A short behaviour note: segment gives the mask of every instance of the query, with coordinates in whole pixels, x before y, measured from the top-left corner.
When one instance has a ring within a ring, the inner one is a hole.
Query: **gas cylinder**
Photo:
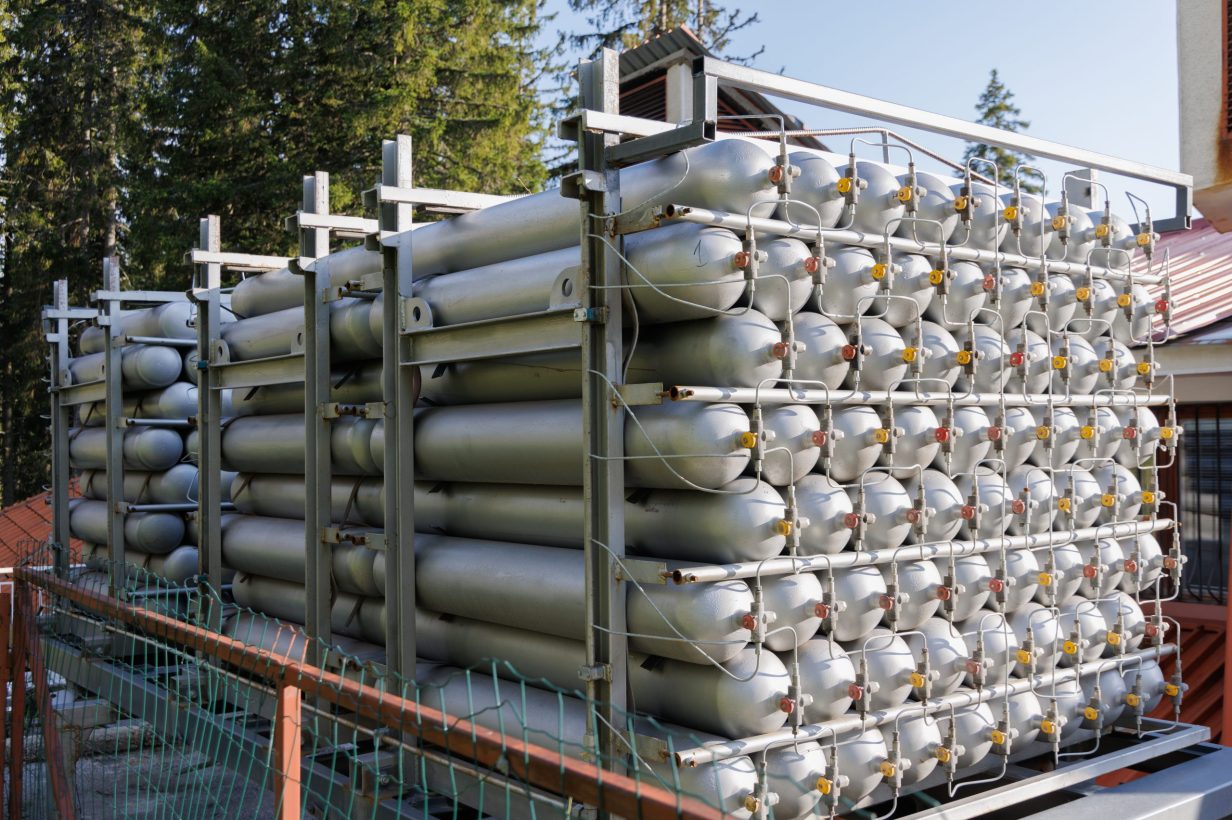
[[[760,465],[760,478],[773,486],[781,487],[797,482],[814,469],[821,453],[819,442],[820,421],[813,409],[804,405],[778,405],[761,410],[763,430],[761,445],[765,454],[759,466],[755,455],[745,469],[745,475],[755,475]]]
[[[941,419],[942,426],[948,428],[951,441],[949,451],[944,445],[939,451],[934,461],[936,467],[952,476],[974,472],[978,464],[988,457],[992,444],[989,434],[992,423],[985,411],[977,406],[962,406],[955,408],[952,420]]]
[[[909,647],[903,639],[884,627],[878,627],[865,637],[844,646],[859,675],[863,671],[865,685],[871,687],[868,699],[871,710],[878,710],[899,705],[906,702],[911,692],[911,676],[915,669],[915,659]]]
[[[918,532],[918,526],[913,526],[911,539],[918,543],[925,543],[951,540],[956,537],[964,521],[963,509],[967,502],[950,477],[940,470],[926,469],[918,478],[913,476],[902,479],[903,486],[916,506],[920,508],[921,483],[923,487],[923,507],[927,512],[922,533]]]
[[[1032,671],[1047,672],[1053,668],[1055,661],[1055,654],[1059,649],[1061,631],[1058,618],[1052,609],[1035,602],[1026,602],[1010,614],[1008,619],[1020,648],[1028,654],[1024,657],[1034,660],[1034,666],[1029,662],[1024,664],[1021,652],[1014,669],[1014,675],[1025,677]]]
[[[849,344],[845,332],[831,319],[813,311],[801,311],[792,318],[795,341],[804,348],[797,353],[794,377],[802,382],[801,387],[818,387],[817,382],[832,390],[837,390],[842,386],[856,352]]]
[[[814,152],[799,151],[789,154],[789,162],[801,171],[793,185],[792,199],[799,201],[782,203],[778,206],[777,217],[795,224],[831,228],[838,224],[844,213],[844,199],[836,187],[840,177],[838,170],[826,157]]]
[[[800,515],[809,520],[809,525],[801,530],[799,552],[803,555],[818,555],[839,553],[847,544],[851,536],[853,523],[850,519],[853,510],[851,501],[843,487],[827,476],[814,473],[803,478],[796,484],[796,501]]]
[[[819,579],[810,571],[761,579],[764,605],[767,611],[775,613],[775,619],[769,628],[765,643],[766,647],[776,652],[787,652],[812,638],[817,632],[821,624],[821,619],[816,610],[823,593]]]
[[[1041,394],[1047,392],[1050,383],[1051,369],[1051,356],[1048,344],[1038,335],[1024,326],[1011,329],[1007,333],[1005,339],[1010,351],[1009,358],[1009,374],[1006,380],[1005,389],[1007,393]]]
[[[847,494],[852,501],[854,514],[864,516],[863,543],[857,546],[861,549],[895,549],[904,542],[912,526],[912,500],[900,482],[883,472],[870,472],[846,487]]]
[[[1159,578],[1162,572],[1164,557],[1158,539],[1152,533],[1143,533],[1134,538],[1121,540],[1121,549],[1126,557],[1134,561],[1135,571],[1125,571],[1118,588],[1128,593],[1139,594],[1152,588]]]
[[[816,636],[802,644],[796,651],[795,658],[800,667],[800,680],[802,691],[812,697],[812,702],[804,707],[804,714],[809,722],[819,722],[835,719],[846,713],[852,704],[851,687],[856,681],[856,669],[847,653],[838,642],[822,636]]]
[[[894,390],[906,375],[908,363],[905,343],[901,334],[890,324],[880,319],[869,317],[863,317],[847,327],[849,342],[860,349],[859,368],[849,371],[846,382],[848,387],[866,390]]]
[[[968,191],[965,181],[952,184],[951,189],[957,198],[965,196],[969,199],[969,221],[960,222],[953,236],[953,244],[981,250],[995,250],[1000,246],[1010,227],[1004,219],[998,190],[984,183],[974,182]]]
[[[984,273],[977,264],[965,261],[950,261],[943,292],[936,294],[926,308],[926,318],[950,330],[954,330],[977,318],[981,309],[986,306],[989,283]]]
[[[890,274],[892,281],[888,289],[888,298],[882,296],[874,300],[869,312],[873,316],[881,318],[896,328],[904,328],[922,318],[924,312],[937,290],[929,279],[933,266],[927,258],[918,254],[896,254],[893,258],[894,269]]]
[[[922,391],[944,392],[948,388],[953,387],[959,375],[960,367],[956,359],[959,347],[952,333],[934,322],[924,320],[921,324],[922,340],[917,337],[914,327],[909,325],[903,329],[903,335],[908,345],[918,348],[924,354],[919,383],[909,383],[907,387],[916,388]],[[909,374],[908,380],[915,378]]]
[[[958,225],[959,215],[954,206],[955,193],[949,188],[952,181],[928,172],[916,171],[916,213],[913,219],[904,218],[895,231],[895,235],[924,243],[947,243]],[[899,183],[907,185],[907,175],[899,175]]]
[[[1016,220],[1006,219],[1010,224],[1010,228],[1001,244],[1001,250],[1033,258],[1037,258],[1046,254],[1054,239],[1055,235],[1043,202],[1039,196],[1024,191],[1019,194],[1016,201],[1012,191],[1001,196],[1007,212],[1010,206],[1014,207]]]
[[[891,468],[892,475],[901,480],[916,476],[921,468],[926,468],[932,463],[940,447],[937,432],[939,424],[936,414],[928,406],[899,406],[894,413],[894,425],[896,429],[893,455],[888,448],[884,449],[880,459],[882,464]]]
[[[1107,626],[1098,606],[1095,602],[1082,598],[1075,598],[1060,606],[1058,618],[1061,632],[1062,650],[1058,656],[1058,665],[1071,666],[1078,662],[1097,660],[1104,652],[1106,640]]]
[[[842,324],[850,323],[868,311],[872,303],[872,298],[880,287],[879,281],[873,277],[876,260],[871,252],[863,248],[854,246],[840,246],[833,249],[827,248],[827,252],[834,261],[834,266],[826,271],[825,284],[809,303],[809,307]]]
[[[948,621],[940,617],[933,617],[921,624],[913,631],[902,636],[912,651],[918,666],[924,659],[923,649],[927,649],[929,671],[938,673],[932,687],[934,697],[943,696],[957,690],[962,683],[966,672],[966,665],[969,654],[961,633]],[[917,699],[923,699],[923,692],[915,691],[912,695]]]
[[[881,418],[875,410],[867,406],[845,406],[833,412],[833,429],[830,434],[834,436],[833,455],[828,464],[822,464],[819,468],[836,481],[846,484],[856,480],[876,463],[882,449],[884,441],[888,441],[888,432],[884,430]]]
[[[1052,529],[1053,522],[1057,511],[1054,484],[1047,471],[1033,466],[1024,464],[1011,471],[1006,478],[1013,502],[1022,501],[1022,512],[1013,514],[1008,530],[1011,535],[1022,535],[1044,533]]]
[[[897,582],[897,595],[891,610],[885,610],[882,623],[896,631],[907,631],[916,629],[935,615],[941,602],[937,593],[942,584],[942,575],[934,562],[927,560],[915,561],[902,561],[878,565],[889,589],[890,582]]]
[[[819,573],[824,591],[830,589],[829,577],[833,576],[834,600],[845,603],[845,610],[834,615],[829,637],[840,642],[849,643],[859,640],[873,631],[880,621],[883,610],[881,605],[887,590],[881,574],[875,566],[859,566]],[[827,628],[823,623],[823,630]]]
[[[959,374],[955,387],[959,392],[996,393],[1001,391],[1010,375],[1009,360],[1012,351],[998,332],[987,325],[977,324],[971,327],[960,327],[953,332],[961,351],[960,355],[974,353],[967,365],[960,367]]]
[[[1040,572],[1041,568],[1034,553],[1030,549],[993,550],[984,554],[995,577],[1005,584],[1001,595],[1004,599],[1004,608],[1006,612],[1013,612],[1024,606],[1034,595],[1038,586]],[[990,596],[988,604],[992,604],[999,599],[995,594]]]
[[[985,683],[1004,683],[1017,661],[1018,642],[1013,630],[1004,616],[997,612],[983,611],[975,614],[966,620],[955,624],[966,643],[969,657],[974,660],[982,658],[981,662],[968,670],[966,679],[969,686],[975,686],[973,668],[982,664]]]

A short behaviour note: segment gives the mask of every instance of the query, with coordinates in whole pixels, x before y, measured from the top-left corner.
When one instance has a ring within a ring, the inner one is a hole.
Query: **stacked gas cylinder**
[[[124,515],[124,562],[178,585],[197,573],[198,559],[189,507],[196,502],[199,470],[185,459],[185,439],[197,410],[197,389],[192,382],[195,347],[191,305],[185,300],[121,313],[116,331],[121,341],[124,497],[116,500],[135,507]],[[71,500],[70,532],[85,543],[85,562],[104,569],[110,559],[107,534],[107,431],[105,404],[101,401],[80,407],[76,426],[69,434],[70,465],[79,472],[80,499]],[[79,335],[80,356],[70,359],[67,382],[73,384],[99,382],[105,379],[104,327],[89,326]],[[100,588],[107,589],[105,577],[93,578]],[[128,344],[129,336],[143,341]]]
[[[620,171],[622,211],[663,205],[663,225],[623,237],[627,323],[621,382],[664,384],[663,401],[626,408],[624,521],[630,559],[661,561],[667,583],[627,582],[629,705],[659,722],[637,730],[697,753],[667,779],[739,816],[770,808],[775,817],[805,817],[988,768],[1027,750],[1043,754],[1090,738],[1117,719],[1153,709],[1168,687],[1148,649],[1163,637],[1134,598],[1153,595],[1167,560],[1152,534],[1160,496],[1139,470],[1174,433],[1127,399],[1155,379],[1127,347],[1149,336],[1154,307],[1144,288],[1101,269],[1141,270],[1140,240],[1120,218],[985,185],[804,150],[781,156],[775,144],[726,139]],[[415,535],[420,673],[453,713],[522,724],[580,750],[589,732],[584,703],[530,690],[516,705],[455,674],[498,657],[524,677],[575,691],[585,659],[584,458],[581,357],[574,351],[423,367],[415,424]],[[416,228],[411,242],[416,296],[405,310],[421,326],[438,328],[579,305],[579,205],[551,190]],[[304,424],[301,386],[270,386],[235,397],[222,442],[224,469],[237,471],[222,540],[236,603],[290,621],[304,620]],[[342,531],[382,526],[383,422],[361,411],[379,398],[383,299],[360,284],[382,266],[379,254],[352,247],[314,262],[345,295],[331,302],[333,521]],[[286,269],[248,279],[236,288],[222,336],[231,362],[280,356],[303,347],[303,281]],[[343,538],[333,551],[333,634],[384,643],[384,554]],[[1060,273],[1003,262],[1052,259]],[[227,629],[242,638],[251,623],[241,615]]]

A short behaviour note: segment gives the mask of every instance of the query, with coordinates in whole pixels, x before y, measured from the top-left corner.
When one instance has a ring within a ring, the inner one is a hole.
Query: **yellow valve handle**
[[[1050,426],[1042,425],[1037,427],[1035,432],[1037,440],[1045,440],[1049,438],[1051,433]]]
[[[1068,640],[1063,645],[1063,653],[1070,655],[1075,655],[1078,651],[1078,645],[1074,641]]]
[[[934,753],[934,755],[938,761],[944,764],[949,762],[951,758],[951,753],[949,749],[945,747],[939,747]]]
[[[1017,662],[1023,665],[1029,665],[1032,658],[1031,653],[1023,649],[1019,649],[1016,653]]]
[[[1099,371],[1103,373],[1108,373],[1113,370],[1114,362],[1110,359],[1105,358],[1099,360],[1098,367]]]
[[[1110,226],[1104,222],[1095,227],[1095,236],[1098,238],[1103,239],[1108,237],[1110,233]]]
[[[1057,215],[1052,218],[1051,223],[1052,228],[1057,231],[1063,230],[1066,226],[1067,222],[1067,217],[1063,215]]]
[[[1106,638],[1106,642],[1111,646],[1118,646],[1121,641],[1121,637],[1119,633],[1115,632],[1108,632]]]
[[[939,285],[944,281],[944,271],[938,269],[934,269],[929,272],[928,278],[930,283],[935,286]]]
[[[740,447],[747,449],[754,449],[757,444],[757,437],[755,433],[749,431],[743,433],[739,436],[738,443]]]
[[[1095,428],[1090,425],[1085,425],[1080,428],[1079,434],[1081,439],[1088,440],[1094,437],[1095,433]]]
[[[904,349],[902,356],[903,360],[908,363],[913,363],[917,358],[918,352],[918,348],[913,346],[909,346]]]
[[[1037,297],[1044,295],[1045,289],[1045,283],[1036,281],[1031,284],[1030,292],[1032,296]]]
[[[1063,512],[1067,513],[1071,511],[1072,504],[1071,499],[1067,498],[1058,499],[1058,508]]]
[[[882,776],[887,779],[895,777],[896,769],[894,764],[889,761],[885,761],[880,764],[879,770]]]
[[[1041,720],[1040,731],[1045,734],[1052,735],[1057,729],[1055,722],[1047,719]]]
[[[744,799],[743,803],[745,810],[753,814],[755,814],[760,809],[760,801],[753,795],[747,795]]]
[[[1100,502],[1102,507],[1109,508],[1114,507],[1116,503],[1116,497],[1112,494],[1106,493],[1101,496]]]
[[[926,681],[924,676],[918,672],[913,672],[910,677],[910,684],[913,688],[920,689],[924,688]]]
[[[968,350],[959,350],[956,357],[958,364],[964,366],[969,365],[972,360],[972,352]]]
[[[887,271],[887,266],[883,263],[877,263],[872,267],[871,276],[873,280],[880,281],[885,278]]]
[[[828,795],[831,793],[833,786],[832,782],[828,779],[824,777],[819,777],[815,783],[815,788],[821,795]]]
[[[1014,206],[1007,206],[1003,212],[1003,218],[1008,222],[1014,222],[1018,217],[1018,208]]]
[[[1131,692],[1126,694],[1125,699],[1125,704],[1132,708],[1138,708],[1141,703],[1141,698],[1136,694]]]
[[[995,745],[1002,745],[1006,742],[1007,738],[1006,734],[1000,730],[994,729],[990,734],[991,742]]]
[[[887,443],[890,438],[890,431],[885,428],[879,428],[874,431],[874,439],[876,443],[883,444]]]
[[[1152,238],[1150,233],[1143,232],[1138,234],[1136,237],[1136,242],[1139,247],[1145,247],[1151,244]]]
[[[843,177],[838,180],[836,186],[838,191],[842,194],[847,194],[852,190],[853,184],[852,178],[848,177]]]
[[[966,195],[961,195],[955,198],[954,205],[955,210],[960,212],[968,209],[969,199]]]
[[[1076,289],[1075,294],[1076,300],[1080,302],[1089,300],[1091,293],[1090,288],[1083,286]]]
[[[792,522],[784,519],[781,519],[775,523],[775,530],[776,534],[785,537],[791,534],[793,527]]]
[[[1154,491],[1144,490],[1141,495],[1141,500],[1143,504],[1155,504],[1156,498]]]
[[[1164,694],[1169,697],[1176,697],[1180,692],[1180,687],[1172,683],[1167,683],[1164,687]]]
[[[1117,298],[1117,303],[1118,307],[1125,308],[1132,306],[1132,295],[1122,293]]]
[[[1053,368],[1057,370],[1062,370],[1066,368],[1068,360],[1066,356],[1054,356],[1052,359]]]
[[[1048,587],[1052,585],[1053,579],[1052,573],[1042,572],[1038,576],[1038,582],[1040,586]]]
[[[901,186],[896,194],[897,201],[905,203],[911,201],[914,196],[914,190],[909,186]]]
[[[1162,427],[1160,430],[1160,435],[1161,439],[1165,440],[1169,440],[1173,438],[1174,432],[1174,428],[1170,426],[1166,427]]]
[[[1094,721],[1098,719],[1099,715],[1099,710],[1092,706],[1088,706],[1084,708],[1083,713],[1084,718],[1089,721]]]
[[[1151,365],[1147,362],[1141,362],[1136,365],[1136,371],[1138,375],[1145,376],[1149,374],[1151,370]]]

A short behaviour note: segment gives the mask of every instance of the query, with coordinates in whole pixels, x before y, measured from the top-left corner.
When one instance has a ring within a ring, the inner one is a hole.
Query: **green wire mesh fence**
[[[698,770],[672,766],[672,750],[707,740],[630,714],[618,730],[629,746],[617,761],[598,754],[596,714],[579,694],[526,678],[500,659],[468,670],[421,663],[417,681],[400,680],[386,673],[372,647],[360,644],[324,645],[310,641],[295,627],[225,603],[220,591],[173,584],[136,566],[125,567],[123,590],[111,590],[105,562],[73,567],[63,579],[51,571],[51,553],[38,548],[14,571],[12,643],[0,674],[9,674],[10,747],[5,762],[6,806],[10,817],[171,818],[411,817],[428,818],[591,817],[602,811],[625,817],[715,817],[748,813],[755,795],[743,787],[756,778],[746,757]],[[737,778],[724,777],[723,766],[739,769]]]

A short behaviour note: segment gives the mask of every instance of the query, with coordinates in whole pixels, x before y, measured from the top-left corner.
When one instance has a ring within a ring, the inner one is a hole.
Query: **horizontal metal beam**
[[[672,401],[691,401],[770,405],[799,404],[865,405],[870,404],[959,406],[988,406],[1001,404],[1003,394],[951,393],[928,391],[913,391],[908,388],[892,391],[870,391],[843,389],[829,390],[822,388],[738,388],[678,385],[669,388]],[[1132,396],[1110,394],[1076,395],[1026,394],[1004,393],[1005,407],[1098,407],[1159,406],[1170,402],[1169,395],[1140,393]]]
[[[291,257],[208,251],[201,249],[193,249],[186,256],[186,261],[195,264],[218,264],[224,269],[243,272],[247,271],[260,272],[277,270],[287,267]]]
[[[63,386],[55,389],[59,396],[61,405],[68,406],[74,406],[88,404],[103,401],[105,397],[106,385],[106,380],[96,381]]]
[[[712,142],[716,139],[716,127],[714,121],[695,121],[666,131],[617,144],[606,149],[606,161],[613,166],[628,165],[663,156],[663,155],[705,143]]]
[[[576,348],[580,347],[582,324],[574,319],[574,309],[567,309],[409,331],[407,335],[410,341],[412,355],[403,365],[424,365],[470,361]]]
[[[1193,179],[1191,175],[1038,138],[973,123],[960,119],[890,102],[703,56],[694,65],[695,73],[702,72],[717,79],[721,85],[747,90],[903,125],[966,140],[1002,147],[1039,157],[1072,163],[1146,181],[1172,186],[1192,187]]]
[[[93,301],[113,301],[125,304],[155,304],[184,301],[186,297],[184,291],[160,291],[138,290],[113,291],[109,290],[100,290],[91,293],[89,298]]]
[[[519,196],[507,196],[414,187],[408,188],[384,185],[380,185],[367,192],[376,206],[383,203],[396,204],[409,204],[428,208],[437,207],[468,211],[481,209],[520,198]]]
[[[305,211],[299,211],[293,216],[286,219],[287,230],[311,229],[325,229],[337,236],[352,237],[362,237],[379,231],[379,220],[369,218],[334,214],[321,214]]]
[[[304,356],[302,352],[281,356],[242,361],[210,364],[209,367],[218,375],[215,385],[218,389],[233,388],[248,388],[279,384],[301,383],[304,379]]]

